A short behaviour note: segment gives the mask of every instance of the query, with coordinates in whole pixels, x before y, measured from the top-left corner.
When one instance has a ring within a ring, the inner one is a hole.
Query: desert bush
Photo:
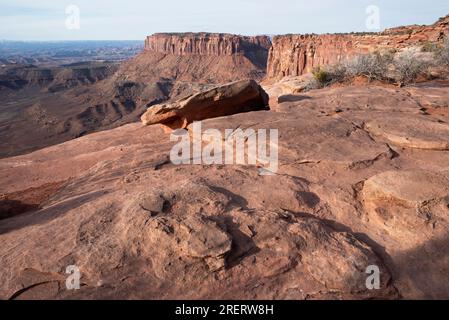
[[[406,50],[398,55],[394,61],[394,65],[396,76],[396,80],[400,83],[404,83],[404,84],[416,82],[417,78],[421,75],[428,72],[430,65],[430,63],[419,56],[415,50]]]
[[[388,75],[389,68],[393,60],[393,55],[389,53],[380,53],[376,52],[376,53],[364,55],[360,55],[346,62],[346,77],[364,76],[371,80],[388,80]]]
[[[449,66],[449,37],[446,37],[444,40],[443,44],[436,54],[436,59],[438,64],[446,66]]]
[[[312,73],[314,78],[308,83],[311,88],[320,88],[325,87],[333,83],[344,80],[346,76],[346,67],[341,63],[333,65],[327,66],[326,68],[320,67],[314,69]]]
[[[385,52],[381,53],[377,52],[371,54],[359,55],[351,59],[344,62],[324,67],[320,67],[313,70],[313,77],[305,84],[304,91],[323,88],[336,82],[340,82],[351,79],[358,76],[362,76],[366,77],[370,80],[375,80],[392,82],[395,81],[402,84],[414,83],[420,75],[427,75],[430,68],[434,64],[425,58],[429,56],[424,53],[420,53],[415,49],[411,49],[395,55],[391,52]],[[438,53],[442,64],[449,65],[449,40],[447,40],[443,49],[439,50]]]
[[[335,82],[339,82],[344,80],[348,77],[346,64],[342,63],[338,63],[327,67],[327,72],[331,83]]]
[[[330,76],[328,72],[324,69],[321,67],[317,67],[319,68],[316,68],[312,71],[313,79],[319,84],[324,87],[330,80]]]
[[[434,53],[438,51],[439,49],[439,45],[433,42],[428,41],[426,42],[425,42],[421,48],[422,53],[423,52],[427,52]]]
[[[319,89],[323,88],[329,85],[332,81],[332,76],[327,69],[325,69],[322,67],[316,67],[312,72],[312,76],[314,77],[311,78],[305,83],[304,87],[304,91]]]
[[[322,84],[315,79],[316,78],[312,78],[308,80],[307,80],[304,85],[303,87],[303,91],[306,92],[311,90],[320,89],[324,87],[323,84]]]
[[[381,53],[373,53],[375,54],[360,55],[350,60],[325,67],[319,67],[314,69],[312,73],[313,78],[306,83],[305,88],[306,91],[325,87],[337,82],[341,82],[358,76],[365,76],[372,80],[384,80],[388,78],[387,75],[388,71],[393,59],[393,55],[389,53],[379,54]]]

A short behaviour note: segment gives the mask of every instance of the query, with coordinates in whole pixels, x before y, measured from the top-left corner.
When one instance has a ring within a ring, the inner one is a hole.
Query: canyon
[[[81,62],[48,66],[48,56],[44,66],[15,63],[0,67],[0,97],[2,101],[0,108],[0,130],[2,137],[0,144],[0,157],[18,155],[85,135],[96,131],[109,129],[139,120],[141,116],[151,105],[173,101],[227,82],[249,79],[261,81],[265,77],[267,60],[270,41],[268,37],[244,37],[222,34],[157,34],[146,38],[144,50],[133,57],[121,63],[109,61]],[[43,117],[48,120],[40,126]],[[62,103],[65,107],[59,108]]]
[[[430,26],[410,26],[388,29],[381,33],[349,34],[299,35],[283,35],[274,37],[272,46],[269,53],[267,75],[268,78],[279,79],[290,76],[299,76],[311,72],[315,68],[322,66],[334,64],[357,55],[378,51],[395,51],[414,46],[421,46],[429,42],[434,43],[443,41],[444,37],[449,35],[449,15]]]
[[[265,36],[243,36],[214,33],[159,33],[149,36],[145,39],[142,51],[133,57],[120,63],[108,61],[88,62],[77,62],[60,66],[36,66],[27,64],[7,64],[0,68],[0,96],[2,100],[0,123],[0,131],[3,135],[0,156],[14,156],[79,137],[96,131],[109,129],[139,120],[148,107],[162,103],[171,103],[199,92],[211,89],[217,85],[247,79],[271,83],[290,77],[301,76],[318,67],[335,63],[362,53],[386,50],[400,50],[412,46],[422,46],[428,43],[439,43],[448,32],[448,17],[444,17],[431,26],[412,26],[393,28],[380,33],[361,34],[311,35],[288,35],[271,37]],[[43,116],[48,119],[43,126],[29,126],[30,122],[40,124]],[[60,103],[66,104],[66,108],[59,108]],[[45,65],[50,63],[45,55]],[[13,145],[7,141],[16,141]]]
[[[123,62],[94,62],[57,67],[50,72],[43,66],[16,65],[4,67],[0,84],[0,134],[2,138],[0,168],[0,299],[318,299],[448,299],[449,260],[449,79],[433,79],[403,86],[361,79],[316,90],[303,91],[303,77],[314,68],[376,50],[402,50],[442,42],[449,29],[449,15],[432,25],[400,27],[373,34],[318,35],[250,36],[204,33],[158,33],[146,38],[142,52]],[[261,175],[258,164],[175,164],[168,158],[175,143],[170,138],[171,129],[183,128],[192,133],[196,120],[201,120],[203,130],[216,130],[223,138],[228,129],[277,130],[278,170],[270,175]],[[66,290],[66,266],[76,266],[82,274],[80,290]],[[369,266],[379,269],[379,289],[366,287]]]

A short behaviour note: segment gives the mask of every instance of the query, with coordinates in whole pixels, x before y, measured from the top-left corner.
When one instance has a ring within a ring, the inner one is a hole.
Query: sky
[[[58,40],[143,40],[147,35],[157,32],[218,32],[248,35],[265,34],[269,35],[295,33],[329,33],[359,31],[378,31],[391,27],[412,24],[431,24],[441,17],[449,14],[449,0],[263,0],[103,0],[0,0],[0,40],[31,40],[35,41]]]

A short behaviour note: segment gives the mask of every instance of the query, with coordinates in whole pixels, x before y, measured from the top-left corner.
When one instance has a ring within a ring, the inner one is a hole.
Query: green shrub
[[[320,67],[316,68],[312,71],[312,72],[314,80],[315,80],[320,84],[323,86],[327,85],[327,83],[331,80],[330,77],[329,73],[327,71]]]
[[[343,64],[339,63],[332,65],[328,66],[325,68],[319,67],[313,70],[312,75],[313,73],[313,81],[316,83],[311,85],[316,86],[324,87],[336,82],[343,81],[346,77],[346,68]]]

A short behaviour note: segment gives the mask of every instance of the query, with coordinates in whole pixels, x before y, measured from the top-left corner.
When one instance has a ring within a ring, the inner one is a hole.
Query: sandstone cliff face
[[[223,55],[244,54],[253,51],[268,51],[271,46],[270,38],[266,36],[247,37],[228,34],[192,33],[160,33],[148,36],[145,42],[145,50],[159,53],[179,55],[188,55],[192,54],[201,55],[211,55],[218,56]]]
[[[145,47],[144,51],[132,59],[122,64],[113,81],[131,81],[141,83],[170,82],[176,88],[178,84],[183,84],[182,91],[186,91],[185,84],[221,84],[246,79],[261,80],[265,78],[268,58],[268,52],[271,45],[270,37],[265,36],[249,37],[226,34],[196,33],[159,33],[148,37],[145,41]],[[197,92],[194,90],[187,90],[187,95]]]
[[[449,15],[430,26],[418,26],[416,25],[389,29],[381,33],[353,34],[297,35],[289,35],[277,36],[273,38],[273,44],[269,52],[267,77],[279,79],[288,76],[298,76],[310,72],[316,67],[328,64],[332,64],[355,55],[371,52],[377,50],[400,49],[411,46],[420,45],[428,41],[435,42],[442,41],[445,35],[449,35]]]

